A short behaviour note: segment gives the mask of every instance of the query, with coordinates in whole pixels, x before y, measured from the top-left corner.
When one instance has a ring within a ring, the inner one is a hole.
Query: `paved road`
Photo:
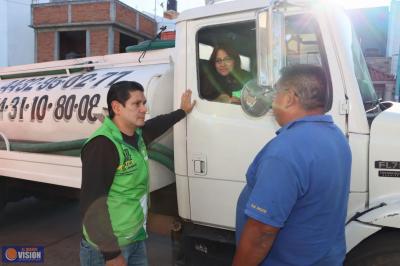
[[[0,247],[9,245],[26,246],[44,246],[45,250],[45,260],[44,264],[31,264],[34,265],[67,266],[72,266],[79,265],[79,244],[81,236],[80,228],[79,207],[79,203],[76,201],[63,202],[65,203],[39,200],[33,198],[29,198],[15,203],[9,203],[0,215]],[[150,265],[164,266],[171,265],[171,246],[169,237],[155,234],[151,234],[147,244]],[[0,260],[0,265],[3,265],[1,259]],[[6,264],[9,265],[19,265],[17,264]],[[21,264],[26,266],[28,264]]]

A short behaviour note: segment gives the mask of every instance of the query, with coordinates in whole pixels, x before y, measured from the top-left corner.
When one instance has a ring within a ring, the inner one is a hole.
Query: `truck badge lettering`
[[[398,161],[375,161],[375,168],[380,169],[399,169],[400,171],[400,162]]]
[[[378,171],[378,176],[383,177],[389,177],[400,178],[400,171]]]

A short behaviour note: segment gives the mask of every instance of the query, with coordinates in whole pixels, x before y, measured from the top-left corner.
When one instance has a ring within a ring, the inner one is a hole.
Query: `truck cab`
[[[357,246],[364,240],[372,242],[382,233],[389,231],[395,236],[399,236],[400,168],[396,137],[400,132],[400,108],[398,103],[388,102],[382,103],[376,96],[358,40],[349,20],[342,10],[328,3],[311,4],[307,1],[289,1],[285,4],[280,1],[271,1],[267,10],[261,11],[265,6],[265,1],[236,1],[206,6],[182,13],[177,22],[177,35],[175,55],[175,99],[186,88],[191,88],[198,104],[185,122],[174,127],[175,168],[179,213],[182,218],[203,227],[213,227],[234,230],[236,201],[246,181],[245,176],[247,168],[261,147],[274,137],[279,128],[271,112],[264,114],[247,112],[239,105],[207,99],[204,94],[204,65],[208,63],[213,48],[220,43],[230,43],[240,54],[242,70],[250,72],[254,79],[262,83],[265,77],[260,76],[263,72],[270,73],[272,82],[276,81],[281,67],[296,64],[313,64],[321,66],[327,75],[330,95],[327,112],[347,137],[352,151],[353,159],[346,231],[348,253],[353,250],[356,255],[350,257],[349,261],[354,263],[366,260],[365,252],[357,250]],[[273,11],[269,13],[268,8],[280,13],[281,18],[275,18]]]

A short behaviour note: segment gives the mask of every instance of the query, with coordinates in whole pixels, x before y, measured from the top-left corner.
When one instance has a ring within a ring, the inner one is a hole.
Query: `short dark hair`
[[[306,64],[298,64],[283,68],[281,71],[281,76],[277,83],[283,89],[287,89],[289,86],[293,88],[299,99],[302,106],[305,110],[310,110],[318,108],[322,108],[326,111],[327,107],[329,104],[329,94],[327,80],[325,73],[322,67],[316,65]]]
[[[144,92],[144,88],[143,87],[140,83],[132,81],[120,81],[111,85],[111,86],[107,94],[107,104],[108,108],[109,116],[112,119],[115,115],[115,114],[112,109],[112,104],[111,106],[112,101],[116,101],[120,103],[124,106],[125,106],[125,102],[130,98],[130,92],[136,91],[140,91]]]

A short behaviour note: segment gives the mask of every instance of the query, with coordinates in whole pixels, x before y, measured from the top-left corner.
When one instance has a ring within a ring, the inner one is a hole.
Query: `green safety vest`
[[[142,137],[141,129],[136,129],[136,133],[138,137],[138,150],[129,144],[123,141],[122,134],[115,124],[107,116],[101,127],[96,130],[86,143],[98,136],[104,136],[111,140],[117,149],[119,156],[119,164],[116,171],[115,176],[107,197],[107,205],[114,234],[117,238],[119,246],[125,246],[134,242],[147,239],[146,223],[148,205],[149,183],[149,171],[147,150]],[[91,240],[84,226],[83,227],[83,233],[87,241],[96,246]]]

